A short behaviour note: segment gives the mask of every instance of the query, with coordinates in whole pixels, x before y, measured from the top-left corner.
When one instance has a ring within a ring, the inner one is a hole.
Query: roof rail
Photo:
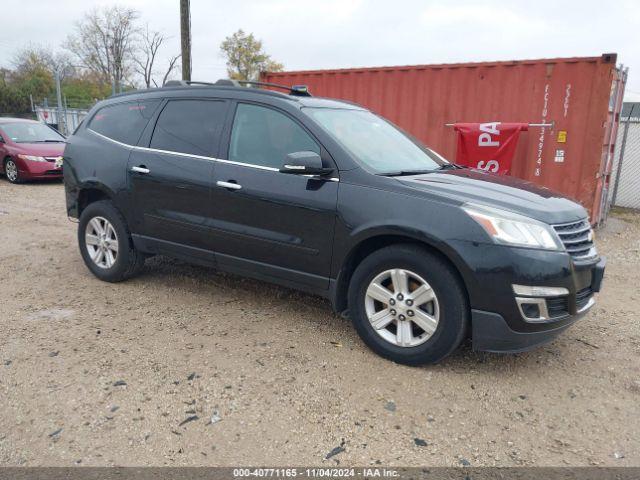
[[[275,88],[283,89],[288,91],[290,95],[297,96],[305,96],[309,97],[312,96],[308,90],[308,87],[305,85],[299,85],[287,86],[285,85],[266,82],[252,81],[237,80],[236,82],[241,85],[250,85],[263,86]]]
[[[220,86],[237,87],[241,87],[245,85],[251,85],[275,88],[286,90],[291,96],[303,96],[310,97],[311,95],[306,85],[298,85],[288,86],[279,84],[264,82],[227,79],[220,79],[214,83],[197,81],[173,80],[168,81],[163,84],[163,87],[188,86],[193,85]]]
[[[211,86],[215,85],[214,83],[197,81],[175,80],[169,80],[163,84],[163,87],[183,86],[198,85],[206,85]]]

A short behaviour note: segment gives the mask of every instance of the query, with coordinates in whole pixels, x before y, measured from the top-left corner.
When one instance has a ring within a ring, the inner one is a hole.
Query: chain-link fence
[[[71,134],[88,113],[89,109],[80,109],[63,107],[61,110],[62,120],[58,118],[59,114],[57,107],[34,106],[37,119],[42,122],[46,123],[66,135]]]
[[[620,123],[616,145],[616,153],[614,159],[610,192],[612,205],[640,210],[640,103],[625,103],[620,119]]]

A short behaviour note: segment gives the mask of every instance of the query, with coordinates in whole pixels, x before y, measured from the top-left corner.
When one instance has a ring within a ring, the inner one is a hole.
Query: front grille
[[[556,318],[565,316],[569,314],[569,296],[550,297],[546,298],[547,310],[549,318]],[[579,290],[576,294],[576,311],[579,311],[587,305],[593,294],[591,287],[590,286]]]
[[[597,254],[593,241],[593,235],[591,227],[587,219],[567,224],[555,225],[553,227],[564,245],[567,251],[573,258],[582,260],[595,257]]]
[[[590,299],[593,294],[591,287],[586,287],[576,293],[576,304],[577,310],[579,310],[586,306]]]
[[[550,318],[562,317],[568,314],[568,296],[562,296],[560,297],[552,297],[546,299],[547,305],[547,310]]]

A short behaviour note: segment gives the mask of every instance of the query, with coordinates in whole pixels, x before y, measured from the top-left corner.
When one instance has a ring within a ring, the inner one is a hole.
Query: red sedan
[[[63,153],[65,145],[65,138],[54,129],[38,121],[14,118],[0,118],[0,170],[11,183],[19,183],[23,180],[47,178],[62,178],[62,171]]]

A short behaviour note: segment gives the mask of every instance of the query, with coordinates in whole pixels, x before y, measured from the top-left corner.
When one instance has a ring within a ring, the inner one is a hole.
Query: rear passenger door
[[[140,145],[132,152],[129,162],[129,171],[132,202],[135,213],[134,233],[152,239],[169,251],[177,249],[184,245],[202,248],[206,247],[205,221],[209,213],[209,197],[214,163],[212,158],[216,155],[228,105],[228,101],[213,99],[189,99],[169,99],[143,136]]]
[[[216,164],[212,191],[211,218],[207,223],[211,228],[211,249],[217,252],[217,261],[223,268],[240,273],[267,278],[273,277],[312,289],[327,289],[330,266],[338,187],[337,178],[322,180],[313,179],[300,175],[279,173],[279,168],[285,163],[285,154],[302,151],[313,151],[322,155],[326,168],[335,166],[328,154],[304,126],[287,113],[269,106],[249,103],[237,103],[230,132],[226,132],[221,158]]]

